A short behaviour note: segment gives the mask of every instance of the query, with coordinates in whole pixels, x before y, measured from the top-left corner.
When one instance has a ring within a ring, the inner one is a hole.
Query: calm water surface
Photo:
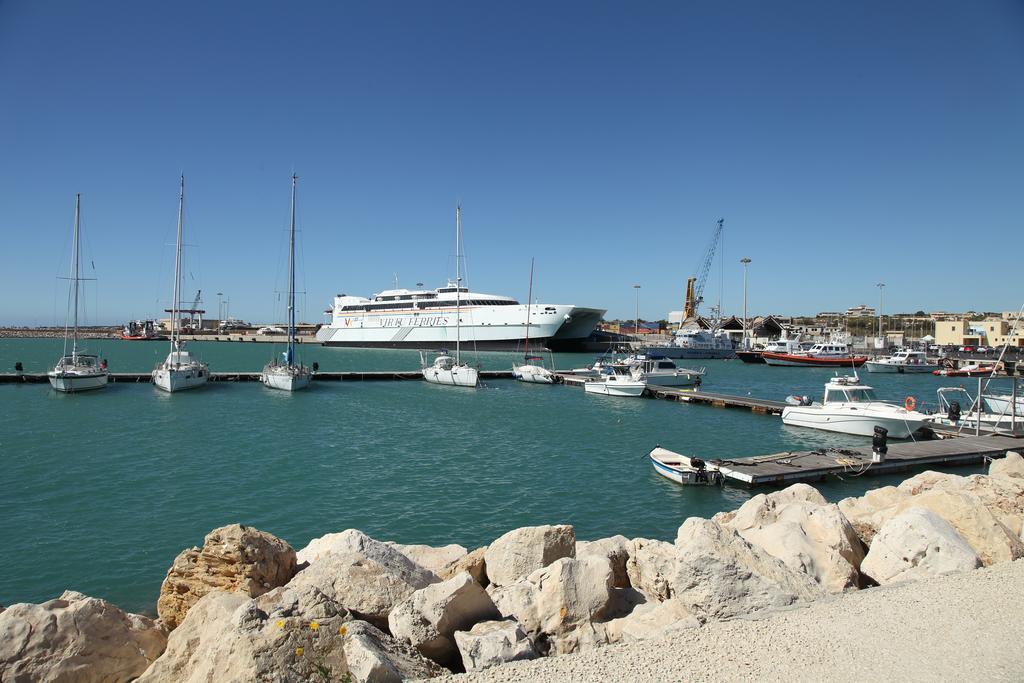
[[[255,383],[214,383],[195,391],[168,395],[147,384],[113,384],[99,393],[71,396],[54,393],[48,385],[0,385],[0,540],[0,604],[50,599],[68,588],[108,599],[130,610],[152,613],[161,581],[174,556],[218,526],[238,521],[274,533],[299,548],[311,538],[354,526],[377,538],[410,543],[483,545],[517,525],[571,522],[582,540],[616,534],[672,539],[683,519],[737,507],[751,495],[742,489],[683,488],[655,474],[644,456],[655,444],[702,457],[737,457],[832,445],[863,444],[865,439],[783,426],[778,417],[663,401],[592,396],[575,387],[529,385],[498,379],[476,390],[434,386],[421,382],[315,382],[307,392],[273,392]],[[780,399],[792,393],[820,396],[829,370],[773,367],[711,360],[705,385],[708,390]],[[321,348],[303,348],[305,362],[318,361],[322,370],[417,370],[417,352]],[[270,344],[198,343],[189,345],[218,371],[258,370],[274,351]],[[91,350],[109,359],[112,371],[145,371],[167,354],[166,342],[90,341]],[[44,371],[61,355],[62,340],[0,340],[0,372],[10,372],[17,360],[29,371]],[[937,387],[959,382],[927,376],[865,375],[883,398],[902,401],[907,394],[934,406]],[[903,478],[898,476],[824,482],[818,487],[833,500]],[[508,369],[515,356],[481,352],[479,362],[486,369]],[[588,355],[558,355],[558,368],[579,367],[593,358]]]

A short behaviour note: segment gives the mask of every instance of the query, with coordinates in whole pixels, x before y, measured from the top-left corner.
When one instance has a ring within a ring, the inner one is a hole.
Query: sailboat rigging
[[[103,388],[107,385],[109,377],[105,361],[100,361],[97,356],[79,353],[78,337],[79,327],[79,296],[80,284],[85,278],[80,277],[80,194],[76,194],[75,219],[73,233],[71,273],[69,279],[71,305],[68,314],[72,318],[71,329],[71,354],[67,351],[69,326],[66,319],[63,353],[55,368],[47,373],[50,384],[56,391],[70,393]]]
[[[531,256],[531,265],[527,304],[526,309],[526,328],[524,346],[524,365],[513,365],[513,377],[520,381],[531,383],[553,384],[554,377],[551,371],[541,365],[530,362],[533,361],[542,361],[541,356],[531,356],[529,350],[529,334],[531,322],[532,288],[534,272],[535,258]]]

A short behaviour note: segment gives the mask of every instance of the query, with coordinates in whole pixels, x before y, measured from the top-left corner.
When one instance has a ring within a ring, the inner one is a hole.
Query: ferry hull
[[[75,393],[99,389],[106,387],[108,383],[108,375],[106,372],[93,374],[73,374],[48,372],[48,378],[51,385],[56,391],[64,393]]]

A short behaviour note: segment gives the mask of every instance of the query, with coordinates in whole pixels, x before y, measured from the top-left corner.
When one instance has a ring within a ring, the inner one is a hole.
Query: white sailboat
[[[425,380],[432,383],[468,387],[477,387],[479,380],[479,374],[477,369],[461,362],[461,294],[467,291],[461,285],[461,206],[457,206],[456,213],[456,280],[455,284],[456,292],[456,351],[454,359],[445,352],[435,358],[432,364],[427,364],[425,356],[421,350],[422,373]]]
[[[84,278],[80,278],[80,194],[76,194],[76,202],[72,252],[72,264],[70,278],[70,292],[72,301],[69,313],[72,318],[71,333],[71,353],[68,355],[68,326],[66,321],[63,353],[55,368],[47,373],[50,384],[56,391],[70,393],[103,388],[107,385],[109,376],[105,362],[101,362],[96,355],[79,353],[78,344],[79,300],[79,284]]]
[[[530,383],[552,384],[554,380],[554,374],[542,365],[530,361],[542,361],[541,356],[530,356],[529,349],[529,333],[531,321],[532,285],[534,270],[534,259],[531,257],[531,267],[526,314],[526,330],[524,346],[524,365],[514,365],[512,371],[514,378],[520,381]]]
[[[159,364],[152,372],[151,379],[156,387],[165,391],[172,392],[195,388],[204,385],[209,378],[209,367],[190,354],[185,348],[185,343],[180,338],[180,300],[181,259],[183,224],[184,180],[182,174],[180,181],[174,280],[171,313],[170,351],[165,361]]]
[[[295,218],[297,177],[293,173],[292,180],[289,250],[288,328],[287,332],[288,336],[287,348],[283,355],[283,363],[279,363],[276,358],[264,367],[261,374],[261,382],[269,388],[287,391],[294,391],[308,387],[311,377],[310,369],[301,364],[296,364],[295,341]]]

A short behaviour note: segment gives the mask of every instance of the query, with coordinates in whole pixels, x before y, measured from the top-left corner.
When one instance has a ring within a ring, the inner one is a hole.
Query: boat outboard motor
[[[947,417],[950,421],[955,423],[959,421],[961,416],[961,407],[958,401],[952,401],[949,406]]]
[[[875,425],[872,440],[872,454],[873,452],[872,463],[884,462],[887,451],[887,435],[888,431],[886,428]]]
[[[696,471],[695,481],[700,482],[707,482],[708,478],[706,470],[706,463],[702,460],[698,458],[690,458],[690,464]]]
[[[312,367],[313,372],[317,372],[319,370],[319,366],[318,362],[313,362]]]
[[[15,364],[15,371],[21,373],[19,372],[23,372],[23,365],[21,361],[17,361]]]
[[[801,397],[800,401],[800,405],[803,406],[808,406],[812,405],[812,399],[806,395]]]

